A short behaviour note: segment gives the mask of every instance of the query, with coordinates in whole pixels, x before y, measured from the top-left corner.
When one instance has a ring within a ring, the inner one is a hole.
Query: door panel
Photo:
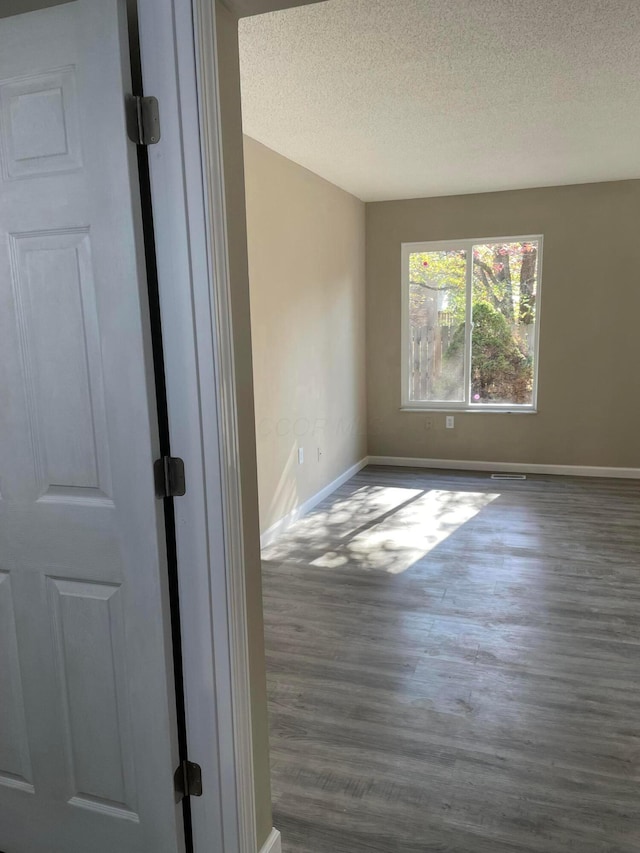
[[[98,323],[88,229],[82,228],[34,235],[11,235],[10,240],[15,302],[27,395],[28,414],[39,500],[65,500],[72,495],[88,500],[110,498],[108,446]],[[74,434],[69,436],[70,425]]]
[[[17,643],[10,573],[0,571],[0,695],[2,699],[0,706],[0,784],[22,789],[33,794],[32,778],[27,739],[20,669],[18,658]]]
[[[153,464],[158,444],[135,147],[125,136],[124,94],[130,90],[125,0],[77,0],[56,7],[0,20],[0,851],[17,853],[175,853],[185,846],[180,812],[173,794],[173,771],[178,762],[162,503],[154,497]]]
[[[132,746],[127,691],[127,669],[123,639],[122,586],[48,578],[50,610],[54,629],[55,656],[65,725],[64,737],[67,756],[70,801],[88,808],[98,805],[115,809],[122,815],[137,820],[134,769],[131,762]]]

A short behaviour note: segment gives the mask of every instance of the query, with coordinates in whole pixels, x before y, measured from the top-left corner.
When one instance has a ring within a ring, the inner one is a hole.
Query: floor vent
[[[496,473],[491,474],[491,479],[502,480],[526,480],[528,475],[524,474],[497,473]]]

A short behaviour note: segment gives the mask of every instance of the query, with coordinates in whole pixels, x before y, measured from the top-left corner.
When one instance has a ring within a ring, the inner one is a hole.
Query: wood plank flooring
[[[640,849],[640,482],[535,476],[523,481],[496,481],[483,474],[368,467],[263,552],[274,823],[282,832],[284,853],[637,853]]]

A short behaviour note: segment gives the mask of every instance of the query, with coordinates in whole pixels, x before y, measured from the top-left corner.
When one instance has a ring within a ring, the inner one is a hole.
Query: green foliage
[[[466,252],[454,252],[438,251],[440,252],[414,253],[410,255],[410,317],[413,325],[424,325],[427,321],[429,300],[437,300],[460,322],[464,321],[465,309],[466,267]]]
[[[508,401],[516,404],[529,402],[532,383],[532,363],[514,336],[504,315],[487,302],[475,302],[473,308],[473,340],[471,372],[472,376],[472,401]],[[444,357],[446,364],[458,365],[464,351],[465,330],[463,325],[457,329]]]
[[[531,402],[533,336],[531,332],[536,313],[537,246],[534,242],[477,244],[473,246],[472,269],[472,307],[474,326],[472,342],[472,401],[501,401],[515,403]],[[414,253],[410,254],[410,317],[412,326],[432,328],[445,326],[457,328],[443,357],[439,375],[432,377],[434,389],[442,400],[455,399],[462,384],[464,355],[464,328],[466,316],[466,276],[467,252],[462,250]]]

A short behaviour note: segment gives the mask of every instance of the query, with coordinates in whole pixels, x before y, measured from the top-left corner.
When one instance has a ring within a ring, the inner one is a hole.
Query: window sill
[[[445,413],[449,414],[464,413],[481,413],[504,414],[538,414],[538,409],[531,407],[524,407],[512,408],[497,406],[482,406],[465,407],[467,406],[450,407],[404,405],[400,407],[400,411],[418,413]]]

